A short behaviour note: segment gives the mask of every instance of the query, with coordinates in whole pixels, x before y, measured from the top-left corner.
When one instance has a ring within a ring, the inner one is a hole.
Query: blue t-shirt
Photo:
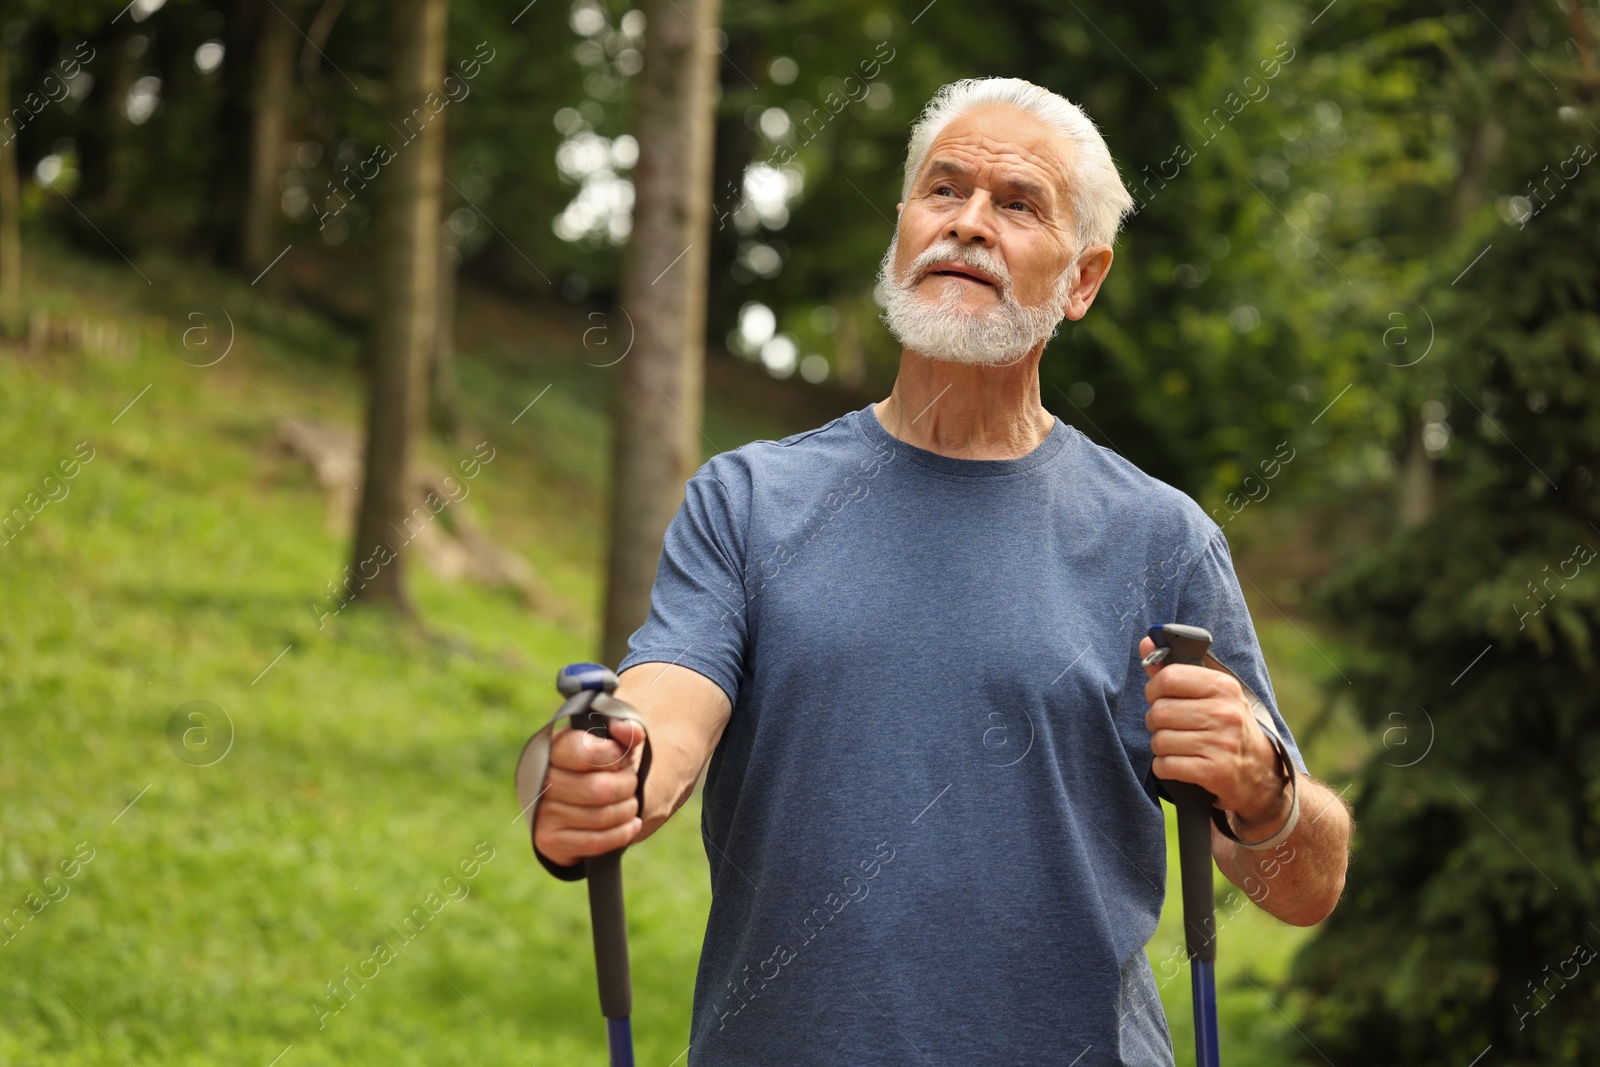
[[[870,405],[809,432],[720,454],[699,468],[666,535],[647,622],[632,636],[621,670],[643,662],[679,663],[718,683],[732,702],[731,718],[710,762],[703,795],[703,829],[713,894],[694,995],[690,1067],[766,1064],[1172,1064],[1171,1042],[1145,949],[1165,900],[1165,827],[1153,777],[1138,643],[1149,625],[1175,621],[1209,628],[1215,654],[1267,703],[1298,765],[1304,766],[1280,715],[1222,532],[1192,500],[1057,420],[1043,443],[1020,459],[963,461],[911,446],[887,433]]]

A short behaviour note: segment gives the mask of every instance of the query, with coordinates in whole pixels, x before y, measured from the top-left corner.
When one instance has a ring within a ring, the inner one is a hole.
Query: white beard
[[[880,267],[878,280],[884,306],[883,321],[900,344],[924,357],[940,361],[991,366],[1007,365],[1023,359],[1037,344],[1050,339],[1065,316],[1065,307],[1072,280],[1071,266],[1064,270],[1049,298],[1042,305],[1027,307],[1016,300],[1010,275],[998,257],[981,246],[961,245],[948,237],[921,253],[906,272],[911,279],[931,264],[949,259],[978,269],[1000,282],[1000,304],[979,314],[961,307],[967,282],[952,279],[943,284],[937,303],[918,296],[914,284],[898,282],[892,275],[898,240],[897,229]]]

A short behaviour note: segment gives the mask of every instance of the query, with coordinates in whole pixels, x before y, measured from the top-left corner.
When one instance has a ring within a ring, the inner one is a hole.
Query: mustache
[[[920,280],[927,270],[935,264],[944,261],[954,262],[982,271],[998,283],[1002,300],[1008,298],[1012,291],[1012,279],[1008,270],[998,256],[981,247],[961,244],[950,238],[945,238],[916,257],[910,267],[910,274],[913,279]]]

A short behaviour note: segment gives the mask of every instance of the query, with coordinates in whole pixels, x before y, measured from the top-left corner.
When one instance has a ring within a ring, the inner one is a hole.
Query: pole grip
[[[1191,960],[1214,961],[1216,957],[1215,908],[1211,842],[1213,795],[1206,790],[1190,783],[1166,782],[1166,788],[1176,807],[1181,889],[1187,952]]]
[[[1211,843],[1212,813],[1216,797],[1204,788],[1190,783],[1165,781],[1163,786],[1176,807],[1180,874],[1186,948],[1190,959],[1211,962],[1216,958],[1215,905]],[[1161,666],[1175,663],[1202,666],[1212,640],[1211,634],[1202,628],[1176,624],[1152,627],[1149,634],[1157,645],[1169,650]]]
[[[632,997],[621,866],[622,852],[618,850],[585,860],[601,1013],[608,1019],[625,1019],[631,1015]]]
[[[601,1013],[608,1019],[625,1019],[631,1015],[632,995],[622,875],[622,849],[584,860],[587,881]],[[571,728],[609,737],[607,717],[589,710],[571,716]]]

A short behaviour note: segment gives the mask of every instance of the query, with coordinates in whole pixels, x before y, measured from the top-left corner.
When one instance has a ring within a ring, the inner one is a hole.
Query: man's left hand
[[[1234,813],[1237,827],[1276,827],[1287,816],[1290,796],[1277,753],[1251,711],[1238,680],[1225,672],[1188,664],[1170,664],[1163,667],[1145,667],[1148,681],[1144,691],[1150,706],[1145,722],[1152,736],[1153,772],[1159,779],[1195,783],[1215,795],[1217,807]],[[1138,647],[1141,659],[1155,649],[1154,642],[1147,636]]]

